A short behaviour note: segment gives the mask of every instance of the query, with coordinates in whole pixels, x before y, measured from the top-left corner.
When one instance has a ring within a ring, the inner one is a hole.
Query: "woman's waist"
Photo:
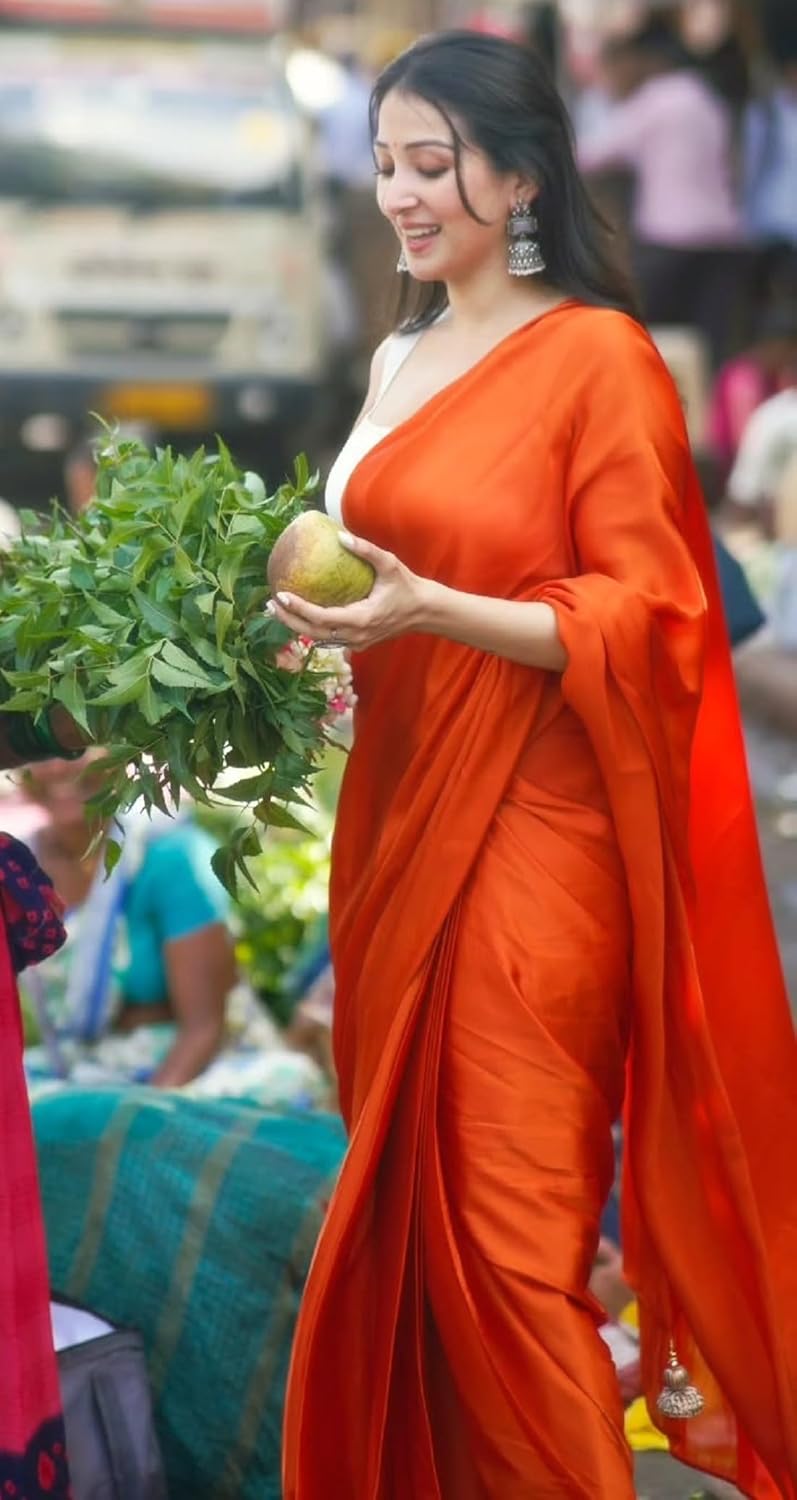
[[[533,728],[517,762],[504,800],[542,813],[557,810],[563,815],[577,816],[583,812],[596,820],[612,824],[611,810],[605,782],[589,735],[582,721],[563,699],[559,679],[551,678],[544,692]]]

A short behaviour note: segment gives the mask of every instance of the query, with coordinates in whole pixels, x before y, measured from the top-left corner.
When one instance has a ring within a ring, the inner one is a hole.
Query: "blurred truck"
[[[322,204],[315,183],[311,129],[289,86],[282,46],[264,0],[207,4],[192,0],[0,0],[0,446],[70,447],[86,433],[89,411],[126,423],[142,423],[167,434],[278,432],[286,452],[306,446],[333,389],[334,339]]]

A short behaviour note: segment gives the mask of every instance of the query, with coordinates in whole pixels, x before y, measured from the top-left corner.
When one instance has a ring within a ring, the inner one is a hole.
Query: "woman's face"
[[[94,761],[101,758],[104,752],[94,749],[77,761],[54,759],[43,761],[26,768],[23,774],[23,785],[30,799],[47,811],[50,825],[56,828],[87,826],[85,805],[89,798],[101,789],[103,779],[92,767]]]
[[[461,197],[457,179],[454,136],[445,118],[434,106],[417,97],[394,90],[385,96],[380,109],[374,151],[378,177],[377,200],[382,212],[392,224],[403,247],[411,274],[418,280],[452,283],[468,278],[494,259],[506,263],[506,221],[511,208],[520,199],[527,203],[534,195],[534,189],[523,190],[520,178],[498,173],[481,150],[466,143],[461,152],[461,177],[468,202],[482,224],[469,213]]]

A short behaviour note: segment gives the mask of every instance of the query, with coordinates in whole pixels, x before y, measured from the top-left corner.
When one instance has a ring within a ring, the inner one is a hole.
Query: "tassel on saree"
[[[703,1396],[691,1382],[688,1370],[678,1359],[674,1343],[670,1341],[668,1363],[663,1375],[663,1386],[657,1398],[657,1408],[662,1415],[671,1419],[688,1420],[697,1416],[702,1412],[705,1404]]]

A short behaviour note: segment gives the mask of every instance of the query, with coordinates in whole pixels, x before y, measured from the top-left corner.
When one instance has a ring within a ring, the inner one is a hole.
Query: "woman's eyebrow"
[[[404,149],[412,149],[422,147],[441,147],[449,150],[454,151],[454,145],[449,141],[445,141],[430,139],[424,139],[407,142]],[[387,143],[377,139],[373,142],[374,146],[384,150],[390,149]]]

